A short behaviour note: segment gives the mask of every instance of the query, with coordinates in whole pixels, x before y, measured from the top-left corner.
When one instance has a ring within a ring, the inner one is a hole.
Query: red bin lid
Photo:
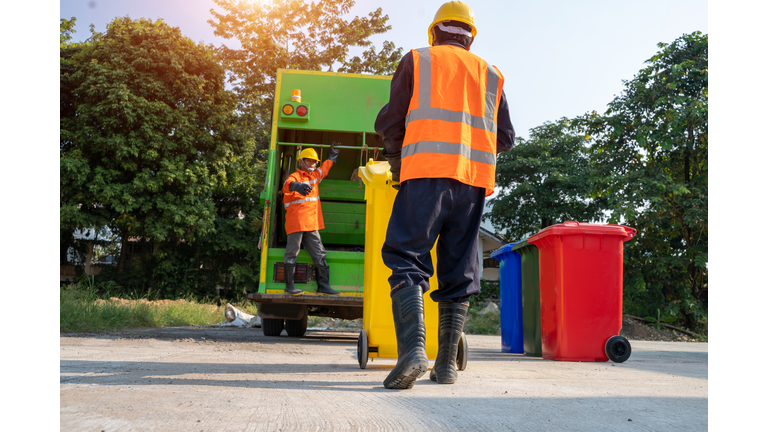
[[[567,222],[550,226],[543,229],[537,233],[531,236],[527,240],[529,244],[534,244],[539,240],[551,235],[591,234],[608,235],[614,235],[623,237],[623,241],[631,240],[636,234],[636,229],[621,225],[609,224],[599,224],[581,223],[574,221],[565,221]]]

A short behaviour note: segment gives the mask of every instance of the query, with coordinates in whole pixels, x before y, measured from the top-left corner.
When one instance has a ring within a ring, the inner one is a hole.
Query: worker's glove
[[[390,165],[390,171],[392,175],[392,181],[399,183],[400,179],[401,155],[402,153],[398,152],[393,154],[386,154],[384,155]]]
[[[335,163],[336,163],[340,152],[340,150],[335,148],[335,145],[339,143],[332,142],[330,148],[330,153],[328,159]]]
[[[296,182],[292,182],[289,187],[290,192],[291,191],[298,191],[301,195],[306,196],[311,192],[313,188],[309,185],[305,183]]]

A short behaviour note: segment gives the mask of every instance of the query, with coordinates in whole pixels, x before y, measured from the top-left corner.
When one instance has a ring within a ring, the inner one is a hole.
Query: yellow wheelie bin
[[[381,253],[397,190],[392,187],[393,183],[389,163],[385,161],[374,161],[370,159],[366,165],[357,170],[365,186],[366,214],[364,264],[364,279],[363,328],[358,339],[357,357],[361,369],[365,369],[368,359],[382,358],[397,359],[397,344],[388,279],[392,271],[384,264]],[[430,298],[430,293],[438,287],[437,275],[433,275],[429,280],[430,289],[424,296],[424,301],[426,336],[426,351],[428,359],[433,360],[437,357],[439,316],[438,305]],[[462,332],[457,358],[457,370],[466,369],[468,348],[464,334]],[[436,263],[436,250],[434,246],[431,252],[433,263]]]

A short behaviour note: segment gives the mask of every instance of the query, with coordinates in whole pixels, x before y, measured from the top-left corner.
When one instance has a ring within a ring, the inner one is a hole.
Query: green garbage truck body
[[[261,252],[259,292],[247,295],[250,300],[258,302],[265,334],[281,332],[284,319],[290,335],[303,335],[308,315],[354,319],[362,317],[363,281],[366,212],[365,187],[357,175],[357,169],[371,159],[382,160],[383,143],[374,130],[375,119],[381,108],[388,102],[391,77],[367,75],[279,69],[277,75],[267,176],[260,199],[264,209],[262,235],[259,241]],[[310,256],[303,248],[298,255],[294,283],[305,294],[297,296],[284,295],[284,257],[287,238],[282,188],[287,177],[297,169],[297,157],[302,149],[314,148],[322,161],[327,159],[332,142],[340,151],[339,158],[319,185],[320,198],[325,228],[319,231],[326,250],[332,289],[341,292],[339,296],[315,295],[317,286]]]

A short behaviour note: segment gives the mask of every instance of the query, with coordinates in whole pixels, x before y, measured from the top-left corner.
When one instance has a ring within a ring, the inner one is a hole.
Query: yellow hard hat
[[[474,23],[474,12],[468,5],[460,1],[451,1],[446,3],[445,3],[440,7],[435,15],[433,22],[429,26],[428,31],[429,45],[433,46],[433,37],[432,28],[440,22],[453,20],[464,23],[470,26],[472,35],[474,38],[478,32]]]
[[[319,158],[317,153],[314,149],[310,148],[309,148],[302,150],[302,151],[299,156],[299,159],[311,159],[319,162]]]

